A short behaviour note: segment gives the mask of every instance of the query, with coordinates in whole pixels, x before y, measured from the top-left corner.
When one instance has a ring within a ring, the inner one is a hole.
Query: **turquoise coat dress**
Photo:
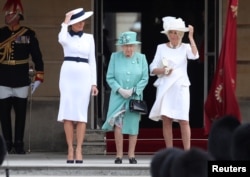
[[[142,99],[143,97],[143,91],[146,86],[148,82],[149,77],[149,73],[148,64],[145,55],[137,52],[135,52],[131,58],[126,58],[121,50],[120,52],[116,52],[112,53],[107,72],[106,79],[111,89],[109,105],[107,116],[106,120],[102,127],[102,130],[107,131],[113,131],[115,122],[119,119],[122,123],[122,134],[137,135],[139,131],[139,124],[141,116],[139,113],[129,112],[129,101],[131,98]],[[134,92],[132,96],[126,99],[121,96],[118,92],[119,88],[129,89],[134,88]]]

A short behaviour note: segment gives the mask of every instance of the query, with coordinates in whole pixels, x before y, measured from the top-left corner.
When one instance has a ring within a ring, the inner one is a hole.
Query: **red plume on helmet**
[[[23,7],[21,1],[22,0],[7,0],[7,1],[4,6],[3,9],[3,10],[7,11],[5,10],[10,10],[10,8],[14,8],[11,10],[15,11],[20,8],[21,12],[23,12]]]
[[[21,16],[21,20],[23,20],[23,7],[21,1],[22,0],[7,0],[7,1],[4,6],[3,9],[5,11],[11,11],[16,12]]]

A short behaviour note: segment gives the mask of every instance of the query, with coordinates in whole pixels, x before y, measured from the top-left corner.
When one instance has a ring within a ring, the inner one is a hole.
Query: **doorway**
[[[120,29],[126,21],[126,30],[133,30],[132,26],[139,27],[139,38],[142,43],[140,48],[141,52],[145,54],[149,64],[152,62],[156,49],[157,45],[167,41],[166,37],[159,32],[163,30],[162,17],[169,16],[181,17],[187,25],[192,24],[195,29],[195,39],[199,49],[200,57],[197,61],[188,61],[188,73],[191,84],[190,89],[190,122],[192,138],[191,139],[191,146],[207,149],[207,138],[204,134],[203,129],[204,125],[203,116],[203,107],[205,98],[214,74],[214,70],[218,56],[220,20],[218,20],[220,9],[218,0],[190,0],[186,1],[180,0],[146,0],[148,1],[134,0],[119,1],[115,0],[97,0],[100,7],[98,14],[102,13],[101,18],[97,19],[99,26],[107,28],[95,34],[97,39],[102,42],[102,47],[97,51],[101,51],[102,63],[108,64],[109,58],[105,59],[104,54],[105,45],[109,47],[109,52],[115,52],[115,43]],[[161,128],[162,126],[161,121],[157,122],[148,119],[148,115],[143,115],[140,125],[140,130],[136,149],[136,153],[153,153],[160,149],[165,147]],[[150,77],[149,82],[144,91],[144,97],[150,110],[154,102],[156,89],[153,85],[156,78]],[[115,153],[115,145],[112,131],[106,134],[106,141],[107,153]],[[105,118],[108,104],[108,88],[104,88],[104,95],[101,99],[104,106],[98,106],[101,108],[102,118]],[[174,124],[175,129],[173,131],[174,146],[182,148],[182,144],[178,124]],[[102,65],[103,73],[99,78],[103,78],[102,82],[105,83],[105,65]],[[188,42],[187,34],[185,35],[182,42]],[[122,20],[116,21],[123,15]],[[127,152],[126,145],[123,152]],[[103,35],[108,35],[105,39]],[[127,140],[125,135],[124,140]]]
[[[218,53],[216,50],[218,47],[218,38],[217,34],[218,26],[218,14],[219,8],[217,0],[191,0],[187,1],[177,0],[149,0],[145,1],[135,0],[127,0],[123,2],[115,0],[100,0],[96,6],[99,7],[98,13],[100,18],[96,22],[102,30],[95,34],[97,38],[102,44],[97,51],[101,51],[101,62],[102,71],[101,82],[104,86],[102,93],[104,93],[99,100],[101,99],[101,105],[99,105],[99,117],[102,117],[103,121],[105,120],[109,96],[108,94],[109,90],[105,80],[105,72],[107,68],[110,54],[116,50],[115,43],[120,32],[122,31],[133,30],[137,32],[140,41],[142,42],[140,51],[145,54],[149,64],[152,62],[156,50],[156,46],[167,41],[166,37],[159,32],[163,29],[162,24],[162,17],[167,16],[173,16],[182,18],[185,21],[186,25],[191,24],[195,27],[195,38],[198,48],[199,46],[200,59],[195,61],[188,61],[188,72],[191,84],[190,89],[190,124],[192,128],[201,128],[204,126],[203,117],[203,108],[205,96],[204,91],[208,89],[214,72],[214,67]],[[144,92],[144,97],[150,109],[154,102],[156,88],[152,85],[156,78],[150,77],[149,82]],[[157,128],[161,127],[161,122],[155,122],[149,119],[148,120],[148,115],[143,115],[141,123],[141,128]],[[189,42],[186,34],[183,39],[183,42]],[[209,63],[204,64],[204,60],[209,56]],[[209,36],[209,40],[205,41],[207,36]]]

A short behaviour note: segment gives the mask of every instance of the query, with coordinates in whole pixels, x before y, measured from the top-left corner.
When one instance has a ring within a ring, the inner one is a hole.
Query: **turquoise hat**
[[[121,34],[118,40],[116,45],[126,45],[135,44],[139,44],[142,42],[136,41],[136,39],[137,33],[132,31],[129,31],[125,32],[121,33]]]

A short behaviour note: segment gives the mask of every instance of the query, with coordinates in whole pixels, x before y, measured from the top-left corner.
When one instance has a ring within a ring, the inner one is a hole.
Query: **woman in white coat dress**
[[[60,92],[60,103],[58,117],[58,121],[63,122],[64,124],[64,128],[68,149],[67,163],[82,163],[82,146],[84,139],[86,128],[88,109],[91,93],[95,96],[99,93],[96,84],[96,71],[95,48],[93,34],[88,34],[83,32],[85,22],[84,20],[91,16],[94,12],[84,12],[84,8],[78,8],[67,13],[64,21],[61,25],[61,30],[58,36],[60,45],[62,45],[64,53],[64,60],[61,67],[59,84]],[[76,124],[76,139],[77,143],[75,153],[73,146],[74,124]]]
[[[166,35],[169,41],[167,43],[159,44],[156,51],[154,58],[150,66],[150,75],[157,75],[158,79],[155,81],[154,86],[157,87],[156,98],[149,115],[149,118],[155,121],[162,120],[163,124],[163,134],[165,142],[167,148],[173,147],[173,143],[172,126],[173,121],[177,121],[180,126],[183,145],[184,149],[186,150],[190,149],[190,144],[191,132],[189,123],[189,119],[190,95],[189,90],[190,82],[187,73],[187,59],[198,59],[199,55],[193,36],[194,31],[193,26],[190,25],[186,28],[184,22],[181,18],[169,17],[163,17],[163,25],[164,31],[160,32]],[[182,39],[184,35],[184,32],[189,32],[189,38],[190,44],[182,43]]]

